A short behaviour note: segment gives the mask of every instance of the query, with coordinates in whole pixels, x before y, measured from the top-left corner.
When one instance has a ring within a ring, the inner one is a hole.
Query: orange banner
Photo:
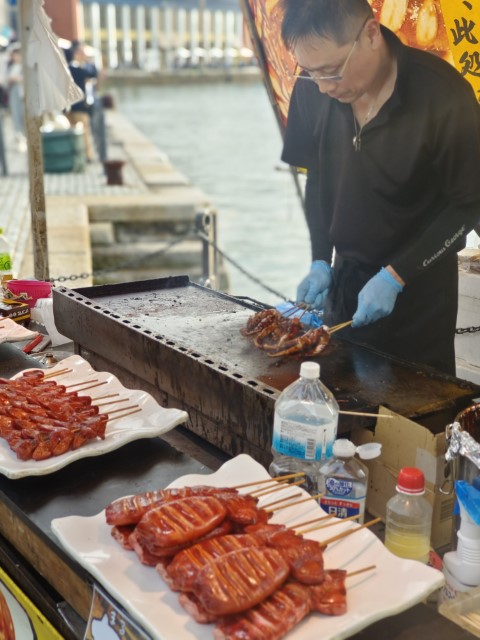
[[[376,17],[381,23],[393,31],[404,43],[433,53],[447,60],[457,68],[473,86],[480,101],[480,0],[369,0]],[[285,49],[280,35],[282,15],[280,7],[280,0],[242,0],[245,16],[272,103],[277,111],[281,125],[285,124],[293,81],[292,73],[295,65],[294,57]]]
[[[441,6],[449,40],[450,48],[455,66],[466,79],[472,84],[478,100],[480,101],[480,0],[441,0]]]

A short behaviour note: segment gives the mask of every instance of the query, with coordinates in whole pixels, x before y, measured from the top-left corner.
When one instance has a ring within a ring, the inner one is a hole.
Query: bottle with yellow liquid
[[[400,557],[408,559],[413,559],[427,564],[429,558],[432,517],[432,507],[424,496],[425,490],[424,474],[421,470],[413,467],[405,467],[400,470],[397,481],[397,494],[388,501],[386,511],[385,545],[391,552]]]

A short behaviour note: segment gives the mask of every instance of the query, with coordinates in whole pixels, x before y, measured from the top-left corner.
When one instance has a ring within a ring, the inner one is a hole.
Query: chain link
[[[127,268],[134,268],[140,266],[149,259],[163,254],[167,252],[174,246],[186,240],[196,237],[213,247],[218,254],[242,273],[251,280],[269,292],[284,300],[288,299],[287,297],[265,284],[258,278],[246,270],[237,262],[218,247],[219,246],[200,230],[196,228],[192,229],[172,241],[162,249],[136,259],[122,263],[113,267],[96,270],[91,273],[85,273],[68,275],[61,275],[50,279],[51,282],[56,282],[60,283],[68,281],[75,281],[89,278],[98,275],[115,272]]]
[[[480,326],[472,326],[468,327],[462,328],[457,328],[456,331],[457,334],[473,333],[480,332]]]
[[[286,301],[289,299],[286,296],[265,284],[258,278],[249,272],[244,268],[236,261],[219,248],[218,245],[202,232],[197,229],[197,235],[205,242],[212,246],[217,252],[220,255],[228,262],[239,270],[243,274],[251,280],[262,287],[267,291]]]
[[[64,275],[50,278],[50,282],[59,282],[74,281],[84,279],[98,275],[110,273],[127,268],[133,268],[139,267],[147,260],[168,252],[174,246],[184,241],[196,236],[196,232],[191,230],[189,231],[167,244],[164,248],[143,256],[122,263],[113,267],[108,267],[94,271],[90,273],[73,274],[68,276]]]

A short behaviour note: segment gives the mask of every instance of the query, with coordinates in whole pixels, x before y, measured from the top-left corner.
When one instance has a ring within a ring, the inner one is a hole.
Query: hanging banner
[[[369,0],[376,18],[382,24],[394,32],[405,44],[428,51],[443,58],[455,66],[473,86],[480,101],[480,0]],[[280,0],[241,0],[255,50],[274,109],[278,111],[281,126],[286,123],[289,101],[294,82],[293,73],[295,62],[292,54],[287,51],[281,39],[281,30],[282,12]]]
[[[449,42],[455,66],[466,79],[472,84],[478,100],[480,101],[480,0],[440,0],[444,19],[446,25]]]

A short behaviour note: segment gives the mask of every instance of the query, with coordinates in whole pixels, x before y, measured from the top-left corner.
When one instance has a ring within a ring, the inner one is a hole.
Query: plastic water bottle
[[[425,486],[424,474],[421,470],[413,467],[405,467],[400,470],[397,482],[397,495],[393,497],[387,502],[386,513],[385,545],[391,552],[400,557],[427,563],[429,558],[432,517],[432,507],[424,496]]]
[[[12,269],[12,264],[11,249],[9,244],[3,233],[3,228],[0,227],[0,283],[3,285],[4,282],[9,280],[13,278]]]
[[[369,443],[356,447],[354,443],[346,439],[337,439],[333,446],[333,457],[321,466],[319,473],[318,491],[325,494],[320,500],[320,505],[327,513],[339,518],[345,518],[357,516],[360,523],[364,523],[364,517],[368,484],[368,467],[354,457],[356,453],[363,459],[372,459],[380,456],[381,448],[381,443]]]
[[[332,451],[337,432],[339,408],[333,395],[320,380],[320,366],[314,362],[303,362],[300,368],[300,378],[284,389],[275,403],[272,449],[273,461],[269,469],[271,475],[275,476],[302,471],[306,473],[305,488],[312,494],[317,494],[318,473],[321,463],[332,456]]]

